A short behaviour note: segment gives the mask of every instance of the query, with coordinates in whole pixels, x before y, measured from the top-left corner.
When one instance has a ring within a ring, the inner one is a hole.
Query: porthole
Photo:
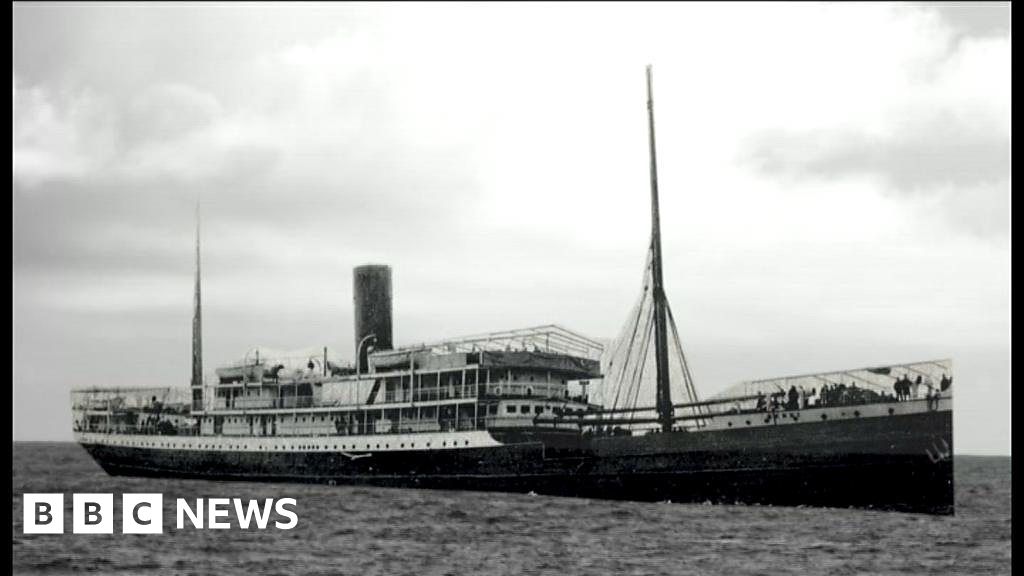
[[[823,414],[825,413],[821,414],[821,419],[824,420],[822,421],[827,420],[827,414]]]
[[[751,421],[749,420],[745,420],[747,426],[751,425]]]
[[[732,422],[729,422],[727,423],[728,427],[732,427],[733,423],[732,425]]]
[[[858,411],[854,411],[854,415],[855,417],[859,417],[860,416],[860,412]]]
[[[890,407],[888,409],[888,414],[890,415],[894,415],[895,411],[894,408]]]

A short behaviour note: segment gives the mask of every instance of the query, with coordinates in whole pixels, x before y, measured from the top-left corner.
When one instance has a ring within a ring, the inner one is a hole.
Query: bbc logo
[[[114,530],[114,495],[97,493],[74,493],[72,505],[72,532],[78,534],[112,534]],[[60,493],[23,494],[23,534],[64,534],[64,495]],[[121,505],[122,514],[121,531],[126,534],[154,534],[163,532],[163,502],[162,493],[132,494],[122,494]]]

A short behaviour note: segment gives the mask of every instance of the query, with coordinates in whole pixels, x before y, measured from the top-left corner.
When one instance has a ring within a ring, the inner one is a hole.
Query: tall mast
[[[653,100],[652,91],[652,70],[650,64],[646,68],[647,92],[647,103],[649,127],[650,168],[652,223],[651,247],[652,259],[652,294],[654,307],[656,376],[657,380],[656,393],[656,400],[658,415],[663,432],[671,432],[674,414],[673,413],[669,377],[667,338],[666,299],[663,285],[659,206],[657,174]]]
[[[195,266],[194,303],[194,313],[192,327],[192,370],[191,385],[193,389],[193,410],[202,410],[203,405],[202,398],[203,373],[202,362],[202,326],[201,303],[201,272],[200,249],[200,215],[198,201],[196,207]]]

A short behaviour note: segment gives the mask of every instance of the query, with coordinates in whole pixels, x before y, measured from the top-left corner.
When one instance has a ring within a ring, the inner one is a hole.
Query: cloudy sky
[[[202,201],[206,367],[238,359],[254,345],[285,349],[324,345],[352,357],[351,268],[372,261],[394,266],[396,337],[399,344],[553,322],[594,337],[614,337],[637,296],[649,231],[644,65],[654,64],[666,286],[698,389],[708,396],[739,380],[951,357],[957,386],[955,433],[958,452],[1010,454],[1009,14],[1007,6],[813,5],[239,5],[23,4],[14,6],[14,438],[70,439],[69,389],[89,385],[183,386],[188,381],[195,202]]]

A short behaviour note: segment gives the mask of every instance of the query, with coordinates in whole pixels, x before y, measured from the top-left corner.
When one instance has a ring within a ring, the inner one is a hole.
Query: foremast
[[[199,205],[197,201],[196,209],[195,260],[194,308],[192,326],[192,373],[191,377],[192,399],[192,412],[203,410],[202,333],[201,294],[200,225],[200,216]]]
[[[671,396],[668,359],[666,298],[663,285],[659,206],[652,85],[652,69],[649,64],[646,68],[650,161],[651,203],[652,226],[651,241],[652,293],[654,312],[655,335],[656,385],[656,407],[660,424],[663,432],[671,432],[674,414]]]

